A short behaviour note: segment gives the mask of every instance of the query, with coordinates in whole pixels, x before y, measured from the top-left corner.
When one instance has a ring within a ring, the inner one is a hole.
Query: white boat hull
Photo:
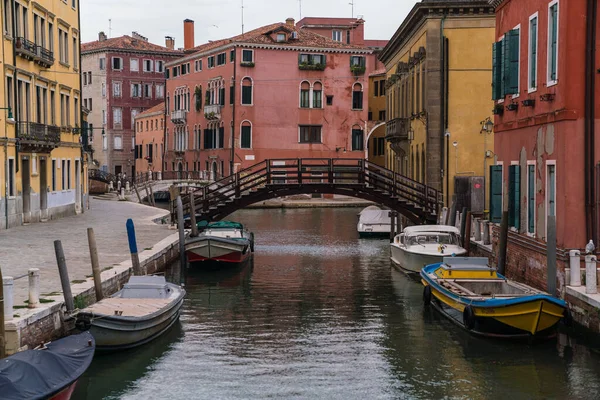
[[[467,252],[463,249],[452,251],[444,251],[443,253],[435,254],[424,254],[406,250],[406,249],[394,243],[391,246],[391,260],[398,266],[404,270],[411,273],[420,273],[421,269],[425,266],[442,262],[444,257],[449,257],[453,255],[458,256],[464,255]]]
[[[216,261],[238,263],[247,260],[251,254],[250,241],[246,240],[231,240],[215,237],[198,237],[200,238],[189,239],[185,245],[186,254],[189,262]]]

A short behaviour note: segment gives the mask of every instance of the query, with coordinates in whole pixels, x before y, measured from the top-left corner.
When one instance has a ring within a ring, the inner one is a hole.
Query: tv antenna
[[[109,33],[108,37],[111,38],[112,34],[112,19],[107,20],[109,21]]]
[[[352,6],[351,8],[352,10],[352,18],[354,18],[354,0],[353,0],[348,4]]]
[[[241,0],[241,14],[242,32],[242,36],[244,33],[244,2],[245,1]]]
[[[302,19],[302,0],[298,0],[299,2],[299,9],[300,19]]]

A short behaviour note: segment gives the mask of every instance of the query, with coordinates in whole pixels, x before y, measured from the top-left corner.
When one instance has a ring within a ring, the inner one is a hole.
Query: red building
[[[558,290],[564,290],[564,273],[569,249],[582,249],[591,238],[598,245],[598,197],[600,175],[596,166],[600,160],[600,140],[596,140],[600,127],[595,125],[595,120],[600,114],[600,85],[596,82],[600,65],[596,47],[599,41],[597,0],[492,0],[491,4],[496,7],[496,41],[494,45],[493,96],[495,100],[495,166],[491,167],[490,217],[493,222],[500,222],[502,210],[508,210],[510,229],[506,273],[545,289],[547,285],[546,244],[548,233],[548,216],[555,215],[558,256]]]
[[[288,19],[285,23],[277,23],[259,28],[238,36],[184,49],[188,55],[181,59],[167,64],[167,107],[169,116],[167,124],[167,144],[164,169],[207,171],[215,178],[254,164],[268,158],[331,157],[364,158],[364,154],[368,114],[368,73],[376,68],[372,50],[364,45],[361,20],[354,20],[358,25],[353,37],[358,45],[331,39],[331,33],[321,35]],[[191,21],[185,20],[186,43],[191,46],[194,40],[189,35]]]
[[[168,37],[165,47],[150,43],[148,39],[134,32],[131,36],[123,36],[115,38],[109,38],[101,31],[98,41],[81,44],[83,105],[90,110],[88,121],[91,125],[97,128],[94,132],[94,158],[100,168],[113,174],[124,173],[132,177],[135,173],[134,135],[135,117],[145,110],[165,101],[165,82],[164,71],[166,62],[182,56],[182,52],[174,50],[174,40]],[[100,126],[104,135],[100,134]]]

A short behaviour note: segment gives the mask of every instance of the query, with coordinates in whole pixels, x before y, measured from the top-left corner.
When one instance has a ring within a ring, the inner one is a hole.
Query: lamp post
[[[483,186],[484,192],[484,200],[487,197],[486,192],[486,185],[487,181],[486,177],[487,171],[487,160],[488,156],[487,147],[487,136],[493,132],[494,123],[492,121],[490,117],[485,117],[487,118],[480,122],[481,127],[480,134],[483,134],[484,142],[484,171],[483,169],[484,182]],[[484,218],[486,211],[488,210],[484,210]],[[488,204],[487,201],[483,203]]]

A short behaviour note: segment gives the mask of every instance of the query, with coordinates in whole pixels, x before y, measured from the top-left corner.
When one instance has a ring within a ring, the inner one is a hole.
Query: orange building
[[[164,125],[165,107],[164,102],[151,108],[136,116],[135,121],[135,170],[139,173],[150,171],[162,171],[162,158],[164,147],[165,123]]]

